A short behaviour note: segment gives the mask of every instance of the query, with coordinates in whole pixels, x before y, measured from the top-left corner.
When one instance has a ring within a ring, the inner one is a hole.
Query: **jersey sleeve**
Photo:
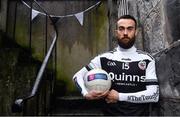
[[[155,66],[155,62],[153,59],[148,65],[146,71],[146,81],[145,79],[146,86],[146,90],[138,92],[132,93],[119,93],[119,101],[125,101],[133,103],[140,103],[157,102],[159,99],[159,88],[158,81],[156,75]]]
[[[84,67],[76,73],[73,77],[73,80],[76,86],[83,96],[87,94],[88,93],[86,88],[84,84],[84,78],[83,80],[84,75],[89,71]]]
[[[91,60],[91,62],[76,73],[75,74],[73,77],[73,80],[76,86],[79,90],[84,97],[88,92],[84,84],[84,79],[83,79],[86,73],[92,69],[96,68],[100,68],[101,67],[100,63],[100,59],[98,55],[96,58],[95,56],[95,58]]]
[[[100,57],[101,56],[98,56],[93,59],[91,61],[88,65],[86,65],[87,70],[90,71],[92,69],[97,68],[101,68]]]
[[[155,62],[153,59],[148,65],[146,71],[146,81],[145,79],[146,85],[158,85],[158,80],[156,75]]]

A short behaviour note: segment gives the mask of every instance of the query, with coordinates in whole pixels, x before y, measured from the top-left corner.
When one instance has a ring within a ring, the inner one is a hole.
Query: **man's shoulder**
[[[136,50],[136,51],[139,55],[144,56],[152,60],[154,60],[154,57],[149,53],[145,51],[140,50]]]
[[[117,48],[112,49],[114,50],[110,50],[99,54],[99,56],[106,56],[113,55],[116,51],[117,53]]]

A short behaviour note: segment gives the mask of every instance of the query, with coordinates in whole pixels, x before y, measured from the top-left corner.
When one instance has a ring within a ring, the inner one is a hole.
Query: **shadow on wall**
[[[167,19],[166,19],[169,24],[168,28],[170,32],[170,36],[173,37],[173,41],[178,41],[176,40],[180,39],[180,21],[179,23],[180,19],[180,0],[166,0],[165,5],[165,7]]]
[[[154,56],[156,60],[157,72],[158,77],[159,81],[160,89],[160,99],[158,108],[155,110],[158,114],[155,115],[175,116],[180,115],[180,70],[179,72],[180,68],[180,41],[177,41],[168,48],[160,52]],[[158,109],[160,111],[157,111]]]

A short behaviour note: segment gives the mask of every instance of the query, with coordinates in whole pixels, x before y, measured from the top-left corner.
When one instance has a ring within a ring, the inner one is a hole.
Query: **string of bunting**
[[[95,4],[91,6],[83,11],[78,12],[74,14],[62,15],[49,15],[53,18],[57,18],[55,19],[58,20],[61,18],[71,17],[75,16],[80,24],[81,24],[81,27],[83,25],[84,17],[84,13],[92,9],[97,6],[102,2],[100,1]],[[32,15],[31,20],[32,20],[37,16],[40,14],[42,15],[46,15],[46,14],[34,9],[32,9]],[[22,3],[28,7],[29,9],[30,7],[27,3],[22,0]]]

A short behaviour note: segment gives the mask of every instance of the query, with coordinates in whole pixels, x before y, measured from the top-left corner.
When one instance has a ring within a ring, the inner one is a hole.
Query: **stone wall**
[[[173,43],[170,47],[162,51],[161,51],[154,56],[156,60],[157,74],[159,80],[160,90],[160,98],[159,105],[157,106],[155,115],[176,116],[180,115],[180,75],[180,70],[179,72],[180,66],[180,41],[176,41],[178,42]],[[160,111],[157,111],[158,110]]]
[[[180,112],[180,108],[178,105],[180,101],[180,97],[179,95],[180,91],[179,88],[180,74],[179,70],[180,66],[180,53],[179,55],[180,50],[180,46],[179,41],[177,41],[180,36],[178,35],[180,26],[179,25],[179,13],[179,9],[180,5],[179,5],[177,0],[154,0],[150,1],[142,0],[137,0],[137,3],[136,1],[138,7],[137,11],[138,11],[140,23],[143,29],[142,33],[143,33],[144,50],[153,54],[156,60],[157,74],[159,80],[160,86],[160,99],[158,108],[156,108],[156,115],[175,116],[180,115],[179,110]],[[173,13],[176,17],[172,17]]]
[[[60,1],[52,0],[54,1],[45,1],[38,1],[45,10],[51,15],[57,16],[57,20],[56,25],[58,31],[57,48],[57,84],[61,84],[65,87],[66,91],[62,91],[69,95],[74,92],[78,92],[72,80],[73,75],[81,68],[85,65],[88,64],[93,57],[109,49],[108,31],[107,6],[106,1],[102,1],[102,3],[95,7],[85,12],[84,12],[84,21],[82,26],[74,15],[70,17],[65,17],[68,15],[74,14],[82,12],[90,7],[91,7],[97,3],[97,1],[79,0],[81,1],[68,1],[64,0]],[[14,13],[15,9],[14,6],[16,5],[14,1],[11,1],[9,10],[8,29],[9,35],[13,35],[13,28],[15,31],[14,33],[16,42],[24,47],[29,47],[29,31],[30,27],[29,20],[30,9],[26,6],[19,2],[17,3],[16,26],[14,29],[13,24],[15,15]],[[39,14],[32,20],[32,56],[37,59],[41,61],[43,60],[45,48],[45,15]],[[49,19],[48,20],[48,46],[50,45],[54,32],[53,28]],[[41,12],[43,12],[36,5],[32,8]],[[60,18],[58,16],[66,16]]]
[[[14,42],[6,36],[5,36],[3,32],[0,31],[1,41],[2,42],[0,46],[0,72],[0,116],[10,116],[14,114],[11,111],[11,107],[16,98],[22,98],[23,96],[27,96],[31,90],[31,86],[32,87],[35,80],[36,75],[41,64],[40,62],[35,60],[31,58],[30,52],[26,49],[21,47]]]
[[[138,10],[137,8],[137,10],[139,15],[138,17],[140,25],[143,29],[142,32],[143,34],[144,50],[151,53],[155,53],[168,47],[168,41],[166,37],[165,30],[164,30],[166,26],[165,23],[165,18],[164,18],[165,13],[163,7],[164,9],[164,2],[161,0],[153,0],[149,1],[143,0],[137,0],[136,2]]]
[[[1,30],[5,31],[6,29],[6,23],[7,9],[7,0],[1,0],[0,3],[0,30]]]

